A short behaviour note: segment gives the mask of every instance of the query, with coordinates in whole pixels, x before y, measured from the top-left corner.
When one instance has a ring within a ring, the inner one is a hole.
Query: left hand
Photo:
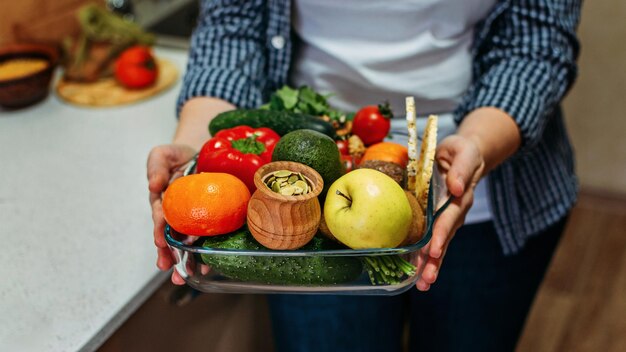
[[[444,174],[448,190],[455,198],[444,212],[439,216],[434,225],[432,239],[422,250],[418,258],[418,268],[424,265],[423,273],[415,285],[419,291],[427,291],[436,280],[449,244],[458,228],[463,225],[466,215],[473,203],[474,189],[485,169],[485,163],[479,147],[475,140],[459,135],[452,135],[445,138],[438,146],[436,160],[441,170]]]

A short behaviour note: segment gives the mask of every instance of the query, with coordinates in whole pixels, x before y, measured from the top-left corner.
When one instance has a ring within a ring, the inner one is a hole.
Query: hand
[[[423,248],[418,258],[418,268],[423,266],[423,272],[416,285],[418,290],[426,292],[436,280],[449,243],[457,230],[464,223],[465,217],[473,202],[474,188],[482,175],[485,168],[485,163],[477,143],[472,139],[458,135],[452,135],[442,140],[437,149],[437,163],[444,174],[448,190],[455,198],[444,212],[439,216],[434,225],[432,238],[428,245]]]
[[[179,144],[166,145],[158,146],[152,149],[148,157],[147,166],[147,176],[149,184],[150,200],[154,225],[154,242],[157,248],[158,259],[157,260],[157,267],[161,270],[168,270],[174,265],[174,259],[164,237],[164,230],[165,222],[163,214],[161,197],[162,193],[167,187],[171,181],[181,176],[183,171],[180,167],[184,165],[198,152],[190,146]],[[171,280],[174,284],[181,285],[186,283],[174,269]]]

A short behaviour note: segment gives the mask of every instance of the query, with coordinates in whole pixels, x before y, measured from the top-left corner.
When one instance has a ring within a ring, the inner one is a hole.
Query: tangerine
[[[243,226],[246,219],[248,201],[251,196],[249,191],[245,184],[235,176],[224,173],[201,173],[181,177],[172,182],[164,192],[162,205],[165,220],[171,227],[182,234],[198,236],[211,236],[229,233]]]
[[[361,158],[361,163],[370,160],[377,160],[391,162],[395,163],[403,167],[406,167],[408,162],[408,149],[404,146],[396,143],[390,142],[381,142],[368,147],[362,159]]]

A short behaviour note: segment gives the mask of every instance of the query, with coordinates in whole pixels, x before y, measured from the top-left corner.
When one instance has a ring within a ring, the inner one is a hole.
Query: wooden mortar
[[[291,250],[300,248],[310,241],[317,232],[321,217],[321,209],[318,197],[323,188],[323,180],[319,173],[306,165],[294,162],[280,161],[266,164],[257,170],[254,177],[254,182],[257,189],[253,194],[248,204],[247,219],[248,228],[255,239],[264,246],[271,249],[284,250]],[[269,174],[279,170],[287,170],[301,173],[308,181],[312,191],[305,195],[287,196],[273,192],[263,181]]]

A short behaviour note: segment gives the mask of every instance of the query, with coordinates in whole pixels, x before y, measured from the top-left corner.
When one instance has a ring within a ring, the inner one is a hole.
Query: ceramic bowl
[[[8,60],[27,58],[40,58],[45,60],[49,63],[45,68],[27,75],[4,80],[0,79],[0,106],[9,109],[13,109],[25,107],[36,103],[46,98],[49,93],[53,73],[59,58],[57,49],[51,46],[38,44],[12,44],[0,47],[0,64]]]

